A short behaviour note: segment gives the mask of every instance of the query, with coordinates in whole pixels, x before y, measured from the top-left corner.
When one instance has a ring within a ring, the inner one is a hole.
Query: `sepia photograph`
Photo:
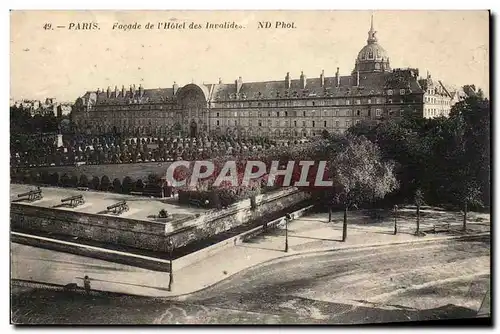
[[[10,201],[10,325],[424,325],[447,324],[492,325],[491,304],[491,168],[490,35],[491,13],[487,10],[205,10],[10,10],[9,55],[10,79]]]

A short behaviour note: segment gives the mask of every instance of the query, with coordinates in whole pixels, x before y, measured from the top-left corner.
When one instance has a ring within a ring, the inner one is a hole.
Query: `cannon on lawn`
[[[32,190],[28,192],[20,194],[18,194],[18,198],[25,199],[25,198],[29,201],[31,202],[42,199],[43,198],[42,191],[40,188],[35,189],[37,190]]]
[[[85,201],[83,197],[83,195],[76,195],[67,198],[61,199],[62,204],[63,203],[68,203],[69,201],[69,205],[72,207],[76,207],[85,203]]]
[[[120,214],[124,212],[129,210],[129,208],[126,202],[127,201],[121,201],[119,202],[114,204],[107,207],[108,212],[109,211],[114,210],[112,211],[116,214]]]

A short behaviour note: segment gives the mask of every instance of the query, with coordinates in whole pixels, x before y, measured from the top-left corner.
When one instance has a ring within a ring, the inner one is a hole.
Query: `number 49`
[[[51,23],[46,23],[45,25],[44,23],[43,29],[48,30],[52,29],[51,28]]]

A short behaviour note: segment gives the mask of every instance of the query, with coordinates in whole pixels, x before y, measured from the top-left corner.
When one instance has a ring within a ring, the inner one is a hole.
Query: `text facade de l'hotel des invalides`
[[[358,54],[353,71],[347,76],[340,75],[338,67],[334,76],[326,76],[322,72],[318,78],[308,78],[301,72],[299,79],[292,79],[288,72],[283,80],[245,83],[241,77],[231,83],[201,84],[190,84],[180,87],[174,82],[172,88],[146,89],[132,85],[128,90],[123,86],[87,92],[75,102],[72,117],[80,133],[98,134],[111,132],[140,136],[154,136],[227,134],[242,137],[263,136],[275,138],[297,138],[321,134],[325,129],[330,132],[341,132],[361,121],[381,122],[390,118],[399,118],[411,113],[426,117],[448,116],[452,105],[460,100],[460,92],[450,89],[438,80],[433,80],[429,74],[421,79],[417,69],[392,69],[387,52],[378,42],[372,20],[367,42]]]

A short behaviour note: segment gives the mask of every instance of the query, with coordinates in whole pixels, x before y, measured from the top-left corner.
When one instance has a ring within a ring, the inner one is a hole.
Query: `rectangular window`
[[[356,102],[357,105],[361,104],[361,100],[357,99]]]
[[[220,121],[218,119],[216,122],[217,127],[218,126],[220,125]]]
[[[346,105],[350,105],[350,100],[346,100]]]
[[[368,99],[367,102],[369,104],[373,103],[372,102],[371,99]]]
[[[356,125],[360,123],[360,120],[356,120],[355,123]]]
[[[312,121],[312,127],[315,127],[315,121]]]
[[[221,116],[220,115],[217,111],[216,116],[217,118]]]
[[[280,114],[278,110],[276,113],[277,117],[280,117]]]
[[[381,116],[381,110],[380,109],[376,109],[376,116],[379,117]]]
[[[258,124],[259,127],[262,126],[262,123],[259,119]]]
[[[324,127],[327,127],[327,121],[324,121]]]
[[[400,95],[404,95],[405,93],[405,89],[400,89]]]
[[[306,121],[302,121],[302,126],[305,127],[306,125]]]
[[[346,128],[349,128],[351,125],[351,121],[350,120],[346,120],[345,123]]]
[[[340,121],[336,121],[335,124],[336,127],[338,128],[340,125]]]
[[[294,120],[294,127],[297,127],[297,122],[298,121]]]

